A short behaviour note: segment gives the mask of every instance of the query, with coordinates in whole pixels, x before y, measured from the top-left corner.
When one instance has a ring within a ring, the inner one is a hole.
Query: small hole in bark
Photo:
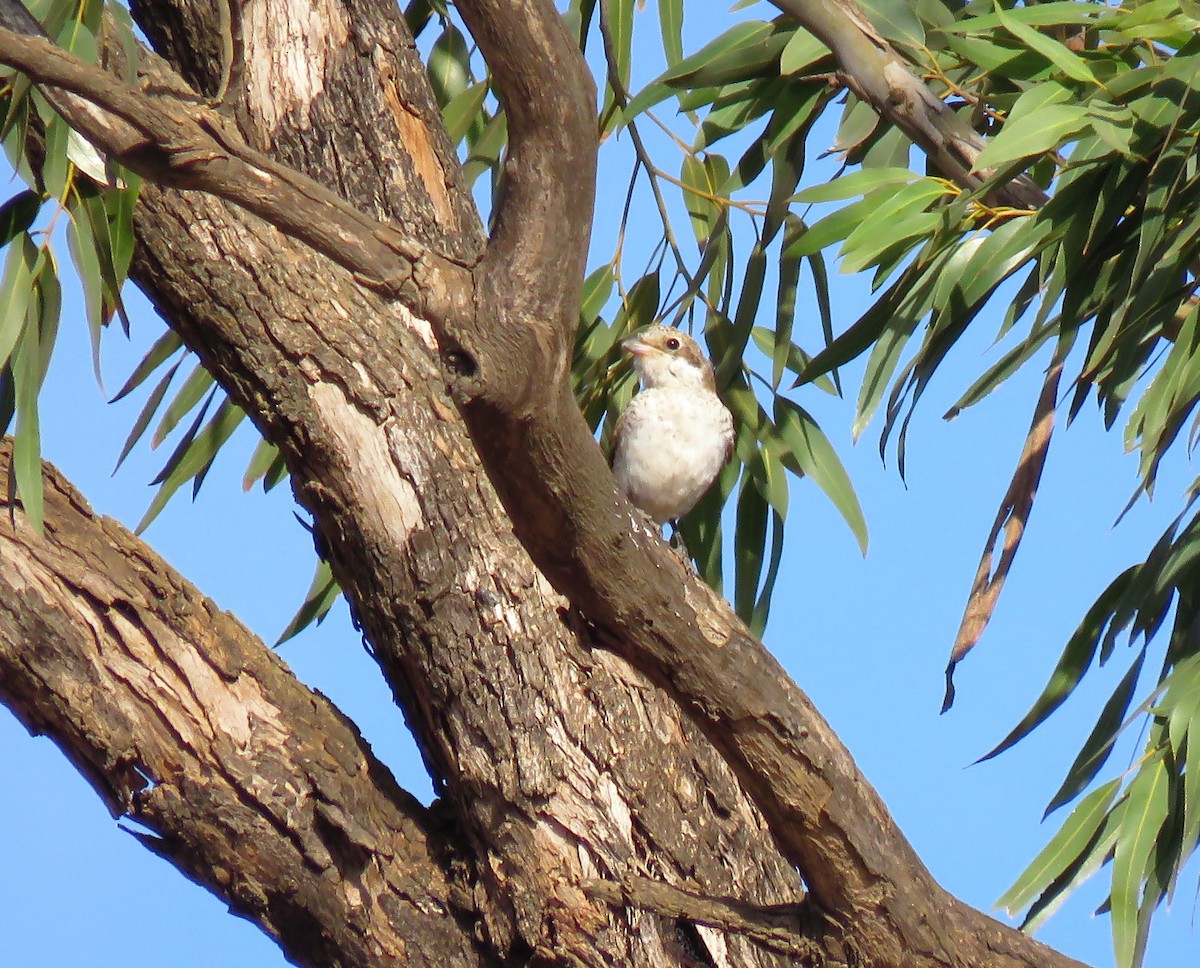
[[[692,968],[718,968],[707,947],[693,923],[684,919],[676,919],[674,926],[674,941],[679,950],[675,953],[680,957],[681,963]]]
[[[475,358],[463,350],[447,350],[442,356],[443,364],[450,374],[458,378],[472,378],[476,375],[478,368]]]

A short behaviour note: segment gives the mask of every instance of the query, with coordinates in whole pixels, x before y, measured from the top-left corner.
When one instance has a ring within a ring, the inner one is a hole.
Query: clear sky
[[[971,767],[1026,711],[1086,608],[1121,569],[1141,558],[1179,509],[1179,496],[1194,472],[1179,456],[1164,469],[1155,502],[1141,502],[1117,529],[1111,526],[1134,488],[1136,463],[1090,408],[1055,441],[1027,538],[996,616],[978,649],[959,669],[957,706],[939,717],[945,663],[985,538],[1021,447],[1041,377],[1034,367],[949,425],[939,417],[1000,350],[989,346],[1000,321],[998,311],[964,342],[923,400],[910,437],[907,486],[878,458],[876,425],[852,448],[848,435],[860,367],[843,373],[849,400],[836,400],[808,387],[795,394],[817,417],[848,465],[872,530],[865,560],[835,510],[809,481],[793,483],[787,552],[765,641],[836,729],[938,880],[964,900],[988,910],[1056,828],[1039,817],[1128,660],[1124,648],[1046,727],[995,761]],[[9,795],[0,799],[0,829],[7,831],[0,875],[0,966],[109,968],[152,959],[165,968],[267,966],[285,964],[275,945],[130,838],[48,740],[30,738],[7,712],[0,709],[0,774],[9,778]],[[312,540],[295,521],[288,487],[242,494],[240,481],[254,438],[243,428],[192,504],[181,492],[145,536],[172,565],[267,640],[273,642],[300,602],[313,572]],[[99,510],[133,526],[154,494],[147,485],[170,452],[139,446],[115,477],[109,473],[145,396],[108,406],[92,375],[87,333],[78,299],[71,293],[44,398],[44,450]],[[304,681],[320,689],[351,717],[405,786],[427,799],[428,781],[388,693],[340,605],[325,624],[282,646],[281,655]],[[1091,914],[1106,894],[1105,871],[1063,908],[1038,936],[1066,953],[1098,966],[1112,965],[1108,918]],[[1163,968],[1195,964],[1196,862],[1170,909],[1157,917],[1146,965]],[[115,331],[106,334],[103,362],[109,397],[163,329],[153,311],[131,292],[132,343]],[[625,175],[603,177],[593,263],[608,259]],[[848,326],[868,303],[865,280],[834,277],[835,325]],[[819,333],[812,298],[802,282],[796,328],[800,342],[815,346]],[[630,236],[658,236],[648,205]],[[1130,737],[1110,768],[1126,766],[1140,737]],[[687,46],[694,50],[712,23],[696,25]],[[829,173],[813,168],[803,185]]]

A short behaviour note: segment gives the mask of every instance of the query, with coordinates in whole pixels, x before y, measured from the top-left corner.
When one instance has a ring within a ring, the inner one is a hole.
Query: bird
[[[622,342],[621,349],[630,355],[641,386],[616,424],[611,443],[611,467],[623,494],[657,526],[676,521],[693,508],[707,491],[732,454],[734,441],[733,417],[717,395],[714,369],[695,340],[674,328],[655,323]]]

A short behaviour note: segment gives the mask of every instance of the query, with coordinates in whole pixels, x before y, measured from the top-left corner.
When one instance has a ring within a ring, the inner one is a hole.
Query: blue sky
[[[1090,408],[1055,442],[1027,538],[994,620],[979,648],[959,669],[955,709],[939,717],[945,662],[988,529],[1019,453],[1041,378],[1035,366],[950,424],[939,417],[999,351],[989,345],[1000,320],[998,311],[959,347],[924,399],[910,437],[907,484],[878,458],[875,425],[855,448],[848,439],[859,369],[844,372],[848,401],[805,387],[795,397],[820,420],[852,474],[872,532],[866,559],[828,501],[808,481],[793,483],[787,552],[765,641],[831,722],[936,877],[962,899],[987,910],[1056,828],[1040,815],[1128,660],[1122,650],[1048,725],[998,760],[970,767],[1020,718],[1043,685],[1066,639],[1095,597],[1122,568],[1140,559],[1174,515],[1194,471],[1178,456],[1164,468],[1155,502],[1141,502],[1118,528],[1111,527],[1135,485],[1136,463]],[[0,965],[117,967],[147,957],[168,968],[283,965],[278,949],[253,926],[228,916],[221,903],[144,850],[111,819],[100,802],[48,740],[30,738],[11,716],[0,710],[0,770],[10,778],[10,795],[0,800],[0,822],[8,834],[0,881]],[[242,494],[239,481],[254,440],[243,428],[194,501],[178,495],[145,537],[175,567],[267,640],[273,642],[300,602],[313,572],[311,538],[295,521],[288,488]],[[73,294],[65,307],[60,343],[44,396],[44,450],[101,512],[135,524],[154,493],[147,485],[168,455],[139,446],[115,477],[111,469],[144,396],[109,406],[94,380],[81,307]],[[387,691],[340,605],[324,625],[281,647],[281,655],[304,681],[320,689],[354,719],[403,784],[428,797],[428,781]],[[1090,915],[1106,894],[1102,874],[1066,905],[1038,936],[1069,954],[1100,967],[1113,964],[1108,919]],[[1154,968],[1194,964],[1195,864],[1171,910],[1159,915],[1146,960]],[[102,361],[109,396],[163,328],[140,297],[130,296],[134,340],[107,333]],[[608,258],[625,176],[603,177],[593,263]],[[835,324],[843,329],[867,306],[867,282],[837,275],[833,289]],[[819,334],[811,297],[801,284],[797,337],[810,346]],[[657,236],[650,210],[635,208],[635,235]],[[1137,746],[1131,741],[1113,762],[1120,769]],[[814,168],[804,185],[828,174]]]

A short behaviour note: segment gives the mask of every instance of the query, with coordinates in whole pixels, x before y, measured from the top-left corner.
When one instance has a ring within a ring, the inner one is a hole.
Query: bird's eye
[[[679,349],[681,345],[679,339],[672,337],[667,339],[665,343],[666,348],[671,351],[675,351]]]

